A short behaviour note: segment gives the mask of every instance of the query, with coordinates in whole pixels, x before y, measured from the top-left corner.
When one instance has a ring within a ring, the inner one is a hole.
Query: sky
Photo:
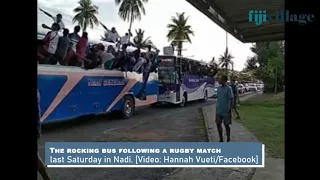
[[[166,37],[168,30],[166,25],[170,23],[170,19],[178,13],[184,12],[189,17],[188,24],[191,25],[195,35],[191,37],[192,43],[184,43],[184,47],[185,51],[182,52],[183,56],[198,60],[202,60],[209,62],[214,56],[217,61],[221,54],[223,54],[226,48],[226,32],[203,14],[185,0],[150,0],[144,6],[146,10],[146,15],[142,17],[141,21],[137,21],[133,22],[132,31],[134,35],[134,30],[140,28],[145,31],[145,37],[150,37],[152,41],[158,49],[162,50],[162,48],[169,45],[170,43]],[[118,7],[115,5],[114,0],[92,0],[94,5],[99,6],[99,13],[97,16],[100,21],[105,24],[108,28],[115,27],[120,35],[123,35],[129,29],[129,22],[126,22],[121,19],[118,14]],[[78,6],[78,0],[38,0],[38,6],[54,14],[61,13],[63,16],[64,25],[72,31],[74,26],[72,23],[73,9]],[[231,54],[235,57],[234,60],[234,70],[243,70],[245,62],[248,57],[253,56],[253,53],[250,51],[251,43],[244,44],[228,33],[228,47]],[[103,28],[98,26],[93,29],[88,29],[89,39],[99,39],[104,32]],[[38,10],[38,28],[39,30],[42,23],[51,24],[53,21]]]

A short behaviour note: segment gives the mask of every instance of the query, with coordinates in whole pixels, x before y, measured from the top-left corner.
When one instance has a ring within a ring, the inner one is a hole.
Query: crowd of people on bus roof
[[[157,60],[156,56],[158,52],[151,51],[151,46],[147,46],[148,50],[146,53],[141,53],[139,46],[135,51],[128,53],[126,48],[130,45],[129,40],[132,35],[130,32],[125,34],[122,38],[118,34],[115,28],[108,30],[108,34],[107,41],[118,44],[117,51],[112,45],[105,47],[102,43],[96,44],[88,44],[88,33],[83,31],[82,36],[78,35],[81,29],[80,26],[75,26],[74,30],[71,34],[68,29],[64,28],[64,24],[62,21],[62,14],[57,14],[55,18],[50,14],[41,9],[39,9],[49,16],[53,18],[54,22],[51,27],[43,24],[42,27],[50,30],[46,35],[43,40],[39,41],[38,46],[38,62],[41,64],[48,64],[55,65],[55,64],[71,66],[79,66],[88,69],[103,68],[108,70],[117,69],[125,71],[134,71],[140,73],[142,73],[147,70],[155,70],[157,65]],[[63,36],[59,37],[58,31],[63,31]]]
[[[120,38],[119,34],[114,27],[110,30],[101,23],[100,24],[108,31],[106,41],[118,45],[115,47],[111,45],[107,47],[100,43],[98,44],[90,44],[88,41],[88,33],[84,31],[80,37],[79,33],[81,29],[80,26],[75,26],[72,33],[64,26],[61,13],[54,16],[41,9],[39,10],[53,19],[53,23],[51,27],[43,24],[42,27],[49,30],[43,40],[39,41],[38,46],[38,62],[41,64],[56,64],[70,66],[79,66],[88,69],[103,68],[108,70],[117,69],[125,71],[134,71],[140,73],[148,70],[155,71],[159,63],[158,50],[155,52],[151,51],[152,46],[148,46],[148,51],[145,53],[141,52],[139,47],[134,52],[127,52],[127,47],[131,45],[130,38],[132,35],[130,31]],[[181,61],[182,67],[182,72],[190,72],[194,74],[201,74],[207,76],[214,76],[217,72],[212,66],[206,65],[201,65],[199,61],[188,60],[184,58],[185,60]],[[60,37],[58,33],[60,31],[64,35]]]

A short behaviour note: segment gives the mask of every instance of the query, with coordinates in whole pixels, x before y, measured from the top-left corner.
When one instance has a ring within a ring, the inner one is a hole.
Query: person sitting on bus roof
[[[83,32],[82,35],[82,36],[79,40],[76,46],[76,52],[81,59],[85,57],[86,55],[86,48],[88,41],[88,34],[87,32]]]
[[[69,34],[69,38],[73,44],[72,43],[72,48],[76,53],[76,46],[81,37],[80,36],[78,33],[79,33],[81,28],[79,27],[81,26],[75,26],[74,28],[74,32]]]
[[[57,63],[57,62],[54,57],[54,55],[56,51],[59,40],[58,29],[59,31],[59,25],[57,23],[53,23],[52,27],[51,28],[52,30],[47,34],[43,40],[44,44],[48,44],[48,46],[46,54],[45,53],[46,59],[44,61],[45,64],[53,64],[53,65]]]
[[[106,52],[103,45],[102,51],[104,51],[100,54],[99,58],[101,62],[101,67],[108,70],[111,70],[113,62],[114,62],[114,58],[115,58],[111,52],[112,52],[113,47],[110,44],[107,48],[107,50]]]
[[[80,61],[79,63],[77,55],[75,51],[73,51],[73,44],[74,43],[70,42],[67,52],[67,53],[63,61],[63,64],[65,64],[69,66],[80,66]]]
[[[146,59],[141,56],[140,57],[140,52],[138,56],[135,56],[135,59],[137,59],[137,61],[133,68],[133,72],[134,71],[138,73],[142,73],[143,71],[143,67],[144,63],[148,62],[146,60]]]
[[[53,19],[54,23],[57,23],[59,26],[58,32],[59,31],[65,28],[64,24],[62,20],[62,16],[61,14],[57,14],[56,17],[55,17],[49,13],[40,8],[38,9],[48,16]],[[51,29],[50,27],[44,24],[42,24],[42,27],[47,29]]]
[[[69,31],[68,29],[64,29],[63,32],[63,36],[59,38],[59,39],[56,52],[55,53],[55,58],[59,63],[61,65],[67,65],[65,61],[64,60],[65,57],[69,48],[71,42],[68,36],[69,35]]]
[[[101,44],[97,44],[99,45],[94,45],[91,50],[85,58],[83,58],[84,62],[84,68],[87,69],[94,69],[100,65],[101,63],[99,59],[99,57],[104,49],[105,47]]]
[[[107,29],[108,34],[107,38],[107,42],[117,43],[119,38],[120,38],[119,34],[117,33],[119,32],[117,32],[115,27],[112,27],[111,30]]]

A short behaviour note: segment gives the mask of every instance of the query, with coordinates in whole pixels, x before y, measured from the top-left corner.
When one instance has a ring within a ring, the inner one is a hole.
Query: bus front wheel
[[[121,111],[121,117],[125,119],[127,119],[131,117],[134,112],[135,108],[134,100],[133,100],[132,96],[128,96],[128,95],[124,97],[123,103],[123,107]]]

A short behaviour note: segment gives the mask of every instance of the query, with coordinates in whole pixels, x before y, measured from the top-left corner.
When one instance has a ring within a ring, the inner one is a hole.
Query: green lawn
[[[284,96],[283,92],[278,94],[265,94],[251,98],[241,103],[240,110],[241,118],[240,122],[244,124],[249,130],[255,134],[259,141],[263,142],[266,146],[268,150],[268,155],[275,158],[284,158]]]

